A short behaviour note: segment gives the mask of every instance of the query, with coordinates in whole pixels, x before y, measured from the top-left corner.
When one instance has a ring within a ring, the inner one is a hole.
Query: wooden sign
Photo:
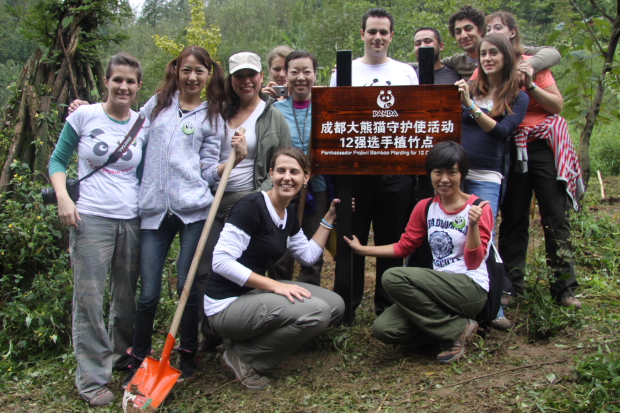
[[[313,174],[343,174],[347,175],[364,174],[394,175],[401,174],[425,174],[425,156],[433,145],[446,140],[452,140],[460,143],[461,133],[461,103],[458,89],[452,85],[420,85],[411,86],[314,88],[312,92],[312,119],[311,158]]]

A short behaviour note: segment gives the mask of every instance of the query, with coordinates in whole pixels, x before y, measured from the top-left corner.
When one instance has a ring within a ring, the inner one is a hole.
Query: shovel
[[[156,410],[164,400],[182,373],[170,365],[170,357],[175,344],[175,338],[185,307],[202,254],[235,161],[236,154],[234,148],[232,148],[223,173],[208,216],[196,249],[189,271],[164,347],[160,360],[147,356],[128,385],[124,393],[122,402],[123,410],[127,413],[152,412]],[[245,134],[245,128],[239,128],[239,134]]]

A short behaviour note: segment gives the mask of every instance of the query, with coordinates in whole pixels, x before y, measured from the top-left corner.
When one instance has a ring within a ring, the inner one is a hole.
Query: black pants
[[[397,242],[403,234],[413,208],[414,182],[414,176],[385,176],[357,176],[353,178],[352,196],[355,200],[356,207],[353,217],[352,227],[353,231],[363,245],[367,245],[371,222],[373,228],[375,245],[385,245]],[[376,286],[374,299],[376,315],[380,314],[387,308],[394,302],[384,289],[381,282],[382,275],[387,270],[394,267],[402,267],[404,259],[396,259],[376,258]],[[354,254],[353,263],[353,299],[351,304],[353,313],[360,304],[363,296],[365,276],[365,257]],[[349,291],[339,291],[339,285],[335,284],[335,292],[344,297]]]
[[[547,264],[554,270],[555,281],[550,284],[551,295],[558,300],[567,296],[573,296],[578,285],[575,274],[573,258],[564,259],[558,254],[561,249],[572,254],[572,247],[569,241],[571,233],[567,214],[569,206],[565,183],[556,179],[557,175],[553,153],[546,140],[528,142],[528,172],[523,174],[511,170],[508,177],[507,190],[504,201],[501,207],[502,219],[499,230],[499,251],[506,267],[508,276],[513,284],[513,290],[517,295],[522,294],[525,287],[524,273],[526,264],[528,242],[529,214],[532,194],[533,190],[538,201],[544,232]],[[561,278],[567,273],[566,279]]]

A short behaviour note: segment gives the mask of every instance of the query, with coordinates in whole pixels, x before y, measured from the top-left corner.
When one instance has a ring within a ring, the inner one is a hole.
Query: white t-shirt
[[[247,144],[248,154],[232,171],[226,188],[226,192],[237,192],[250,189],[254,189],[254,166],[257,147],[256,124],[257,120],[263,112],[267,103],[261,100],[253,112],[244,123],[240,126],[246,129],[245,135]],[[231,129],[227,123],[225,141],[221,147],[220,158],[220,163],[226,162],[231,150],[232,137],[237,129]]]
[[[352,61],[352,86],[373,86],[406,85],[418,85],[419,81],[414,69],[408,64],[391,59],[386,63],[375,65],[364,64],[359,58]],[[336,87],[336,71],[331,78],[330,87]]]
[[[145,142],[145,128],[143,127],[122,157],[117,161],[98,171],[90,177],[80,183],[80,196],[76,205],[79,212],[104,217],[118,219],[130,219],[138,216],[138,179],[136,175],[136,170],[142,159],[142,148]],[[104,163],[123,140],[134,124],[138,117],[138,113],[131,111],[131,116],[129,121],[125,123],[120,123],[109,118],[104,112],[101,104],[83,105],[66,120],[80,137],[77,148],[78,152],[78,176],[82,178]]]

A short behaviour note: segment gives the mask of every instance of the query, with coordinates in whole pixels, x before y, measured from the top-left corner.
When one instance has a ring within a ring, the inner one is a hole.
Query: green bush
[[[620,175],[620,141],[617,134],[618,122],[614,122],[609,124],[599,124],[595,129],[591,139],[591,169],[594,174],[598,169],[605,175]]]
[[[15,370],[18,365],[27,359],[31,363],[39,356],[46,357],[63,351],[62,347],[70,342],[71,324],[72,286],[68,251],[63,246],[66,242],[57,218],[56,207],[42,205],[40,192],[43,185],[37,182],[26,164],[15,162],[11,165],[14,173],[11,183],[12,190],[0,195],[0,301],[0,319],[2,326],[0,333],[0,371]]]

